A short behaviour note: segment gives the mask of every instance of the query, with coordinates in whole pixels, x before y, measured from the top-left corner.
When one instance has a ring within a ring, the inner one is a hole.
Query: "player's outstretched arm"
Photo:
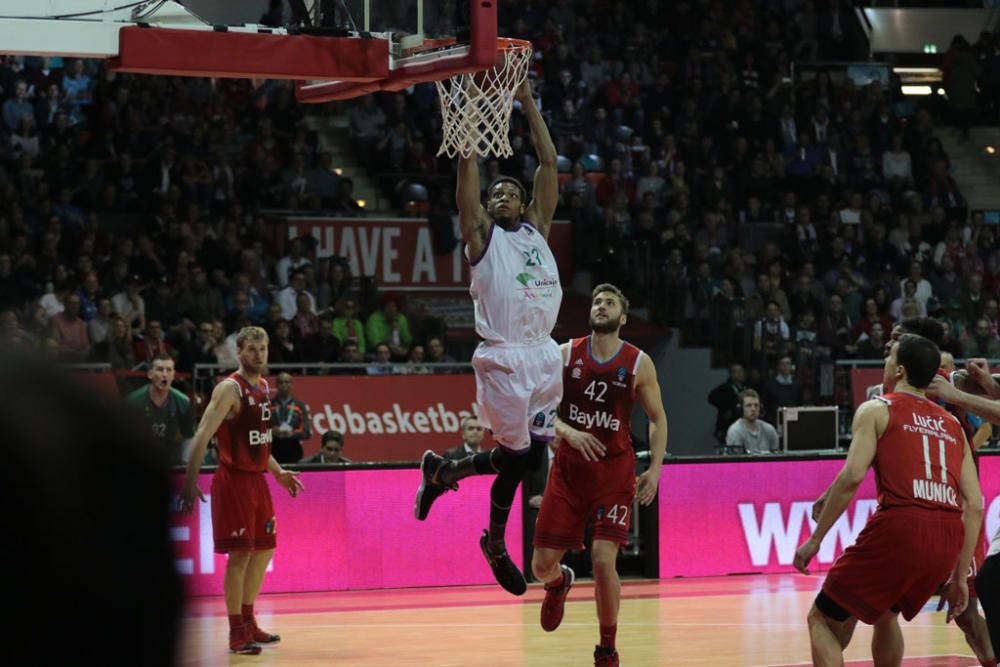
[[[534,101],[530,80],[526,79],[516,92],[516,99],[520,102],[522,111],[529,124],[533,143],[539,164],[534,177],[532,192],[532,200],[525,213],[525,217],[532,222],[542,235],[547,239],[558,202],[559,195],[557,161],[558,154],[547,127]]]
[[[946,601],[948,605],[947,621],[951,621],[964,611],[968,602],[967,575],[974,551],[978,543],[983,514],[981,489],[972,453],[967,442],[963,443],[964,453],[959,485],[963,503],[963,512],[964,538],[962,548],[950,577],[941,594],[942,601]]]
[[[933,398],[937,398],[945,402],[959,407],[993,423],[1000,423],[1000,401],[994,400],[985,396],[974,395],[962,390],[941,376],[936,376],[927,390],[927,395]]]
[[[636,391],[649,420],[650,466],[638,479],[637,498],[642,505],[649,505],[655,500],[667,445],[668,427],[667,417],[664,409],[655,366],[648,355],[642,354],[636,379]]]
[[[878,437],[884,432],[889,419],[888,408],[882,401],[873,400],[862,403],[855,415],[852,427],[853,437],[845,464],[831,485],[814,531],[810,537],[797,551],[794,560],[795,568],[805,574],[809,574],[807,566],[818,550],[823,539],[854,497],[875,457]]]
[[[480,178],[477,158],[474,156],[469,158],[459,158],[457,168],[456,202],[459,213],[459,225],[462,236],[468,247],[470,259],[474,261],[480,256],[485,248],[490,221],[482,205],[480,195]]]
[[[197,476],[209,442],[230,412],[239,402],[239,392],[232,382],[224,381],[217,384],[213,392],[209,403],[204,412],[192,442],[192,446],[187,464],[187,471],[185,485],[180,498],[181,509],[186,512],[192,512],[196,498],[205,503],[205,498],[198,486]]]

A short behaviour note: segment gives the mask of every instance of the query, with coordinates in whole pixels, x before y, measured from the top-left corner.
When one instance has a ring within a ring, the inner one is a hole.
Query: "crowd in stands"
[[[842,67],[791,67],[795,63],[866,60],[867,47],[849,1],[727,2],[712,0],[638,3],[559,0],[551,4],[512,0],[501,8],[501,33],[533,41],[536,51],[530,76],[560,154],[561,205],[556,217],[572,221],[576,270],[590,270],[594,280],[615,282],[662,322],[682,330],[685,344],[713,345],[716,366],[743,360],[753,387],[793,378],[807,392],[830,398],[835,391],[832,361],[849,358],[877,359],[896,320],[932,314],[948,324],[947,350],[957,356],[994,356],[999,349],[997,295],[1000,264],[995,228],[967,207],[938,134],[940,119],[962,125],[960,109],[939,109],[936,97],[917,103],[902,97],[897,78],[856,83]],[[428,162],[422,150],[440,139],[436,116],[426,112],[433,96],[419,85],[412,94],[362,100],[350,111],[360,149],[373,158],[372,170],[445,172],[449,164]],[[986,32],[975,46],[959,39],[942,61],[952,105],[978,82],[983,110],[993,108],[1000,68],[994,37]],[[525,126],[515,112],[511,159],[483,162],[483,189],[500,172],[530,183],[536,164]]]
[[[363,312],[358,282],[340,259],[317,261],[308,238],[282,243],[283,227],[260,213],[269,209],[318,210],[341,216],[360,215],[361,209],[351,195],[352,184],[332,165],[330,153],[321,151],[289,84],[270,82],[256,90],[249,81],[119,75],[93,60],[5,57],[0,72],[0,338],[64,361],[108,363],[119,369],[138,368],[159,352],[171,352],[184,372],[197,363],[235,363],[235,332],[247,323],[265,326],[272,336],[271,363],[365,362],[364,352],[387,342],[394,372],[426,371],[425,363],[448,360],[440,337],[416,341],[395,299],[370,300]]]
[[[994,227],[967,207],[938,136],[939,109],[902,99],[895,79],[858,85],[840,69],[792,68],[792,63],[860,61],[868,53],[849,0],[767,2],[702,0],[623,2],[507,0],[500,8],[501,34],[532,40],[536,51],[530,75],[560,154],[560,217],[572,223],[575,269],[621,286],[656,319],[682,331],[685,344],[712,344],[717,365],[745,361],[753,384],[763,387],[787,354],[798,382],[827,397],[834,389],[823,368],[836,359],[876,357],[895,320],[928,313],[948,323],[947,349],[960,357],[1000,351],[1000,256]],[[328,152],[320,151],[306,114],[330,113],[330,107],[304,108],[287,84],[111,74],[94,60],[7,57],[0,74],[0,338],[24,341],[55,357],[132,368],[162,350],[173,350],[182,371],[202,361],[232,363],[234,331],[248,322],[268,327],[272,362],[339,361],[366,364],[369,373],[449,359],[441,339],[417,340],[395,300],[361,302],[357,280],[340,261],[317,261],[307,238],[287,245],[261,210],[321,210],[341,215],[364,214]],[[332,109],[347,116],[359,162],[370,170],[391,193],[413,182],[426,184],[437,248],[454,248],[453,163],[433,156],[441,131],[434,86],[423,83],[403,93],[370,95]],[[483,189],[500,172],[531,182],[536,164],[525,122],[513,113],[512,158],[482,162]],[[982,91],[999,90],[997,49],[990,35],[969,48]]]

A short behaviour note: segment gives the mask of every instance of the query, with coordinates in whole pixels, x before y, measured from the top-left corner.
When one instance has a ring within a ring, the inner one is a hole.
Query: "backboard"
[[[378,90],[400,90],[418,82],[442,79],[457,73],[479,71],[493,65],[497,56],[497,0],[253,0],[238,3],[227,0],[144,0],[128,3],[117,0],[6,0],[0,27],[0,53],[106,58],[112,70],[167,75],[297,80],[299,101],[318,102],[354,97]]]

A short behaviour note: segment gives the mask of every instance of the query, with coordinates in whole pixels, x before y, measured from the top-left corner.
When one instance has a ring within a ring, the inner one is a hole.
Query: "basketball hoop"
[[[509,142],[509,125],[515,93],[526,78],[532,53],[531,43],[525,40],[497,38],[498,57],[494,67],[478,72],[457,74],[447,79],[436,81],[441,106],[443,123],[443,140],[437,155],[468,158],[475,154],[482,156],[509,157],[514,153]]]

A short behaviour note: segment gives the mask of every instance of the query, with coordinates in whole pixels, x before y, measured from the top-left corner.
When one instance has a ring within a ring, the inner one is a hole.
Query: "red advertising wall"
[[[319,258],[338,256],[345,258],[354,276],[375,276],[380,290],[468,290],[469,279],[468,264],[463,260],[461,244],[450,254],[434,255],[429,224],[426,219],[382,218],[289,218],[287,222],[289,238],[309,235],[318,241],[317,254]],[[550,230],[549,243],[560,268],[561,280],[568,285],[572,278],[572,243],[569,223],[557,220]]]
[[[354,461],[418,461],[426,449],[442,450],[460,444],[460,419],[474,411],[475,383],[473,374],[455,375],[403,376],[300,376],[294,380],[293,395],[308,406],[314,436],[303,445],[307,455],[318,451],[321,434],[332,428],[345,434],[344,456]]]

